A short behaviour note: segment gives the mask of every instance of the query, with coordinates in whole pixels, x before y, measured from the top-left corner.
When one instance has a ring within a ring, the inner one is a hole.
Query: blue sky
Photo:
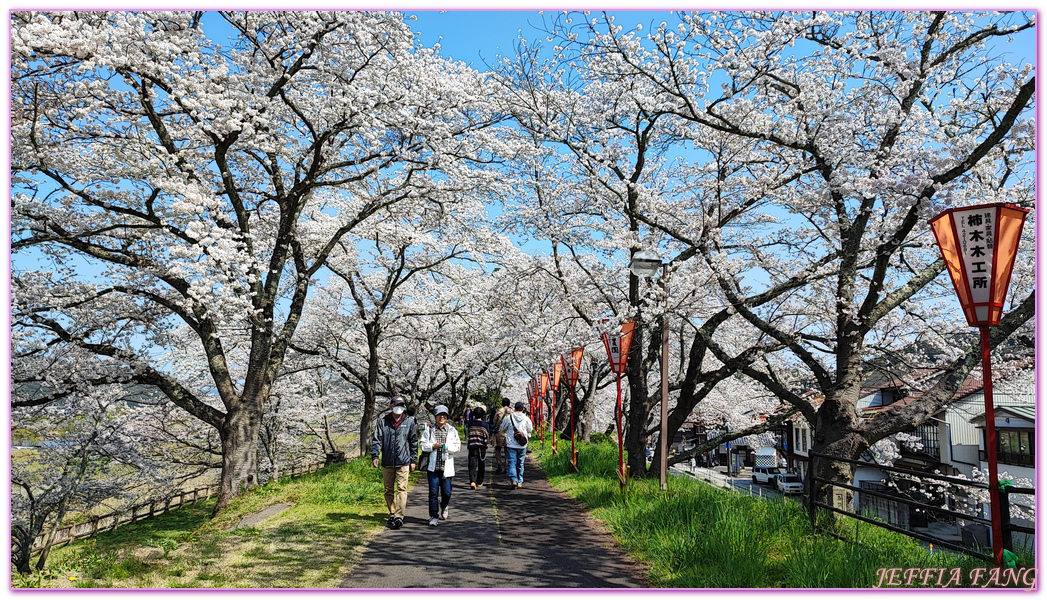
[[[418,20],[411,23],[423,45],[429,47],[440,42],[442,56],[465,62],[478,70],[487,70],[484,61],[491,62],[498,55],[512,54],[517,37],[521,30],[526,39],[536,39],[539,33],[535,26],[542,27],[542,17],[537,10],[515,11],[480,10],[451,10],[447,11],[403,11],[408,15],[415,15]],[[642,22],[646,27],[653,21],[670,21],[670,11],[620,11],[613,11],[618,24],[631,25]],[[545,11],[546,20],[556,11]]]
[[[463,61],[479,70],[487,70],[483,61],[491,62],[498,54],[512,54],[517,35],[522,31],[526,39],[535,39],[539,32],[533,26],[542,26],[542,17],[537,10],[434,10],[403,10],[404,14],[417,16],[417,20],[410,23],[419,36],[419,42],[428,47],[440,42],[442,56]],[[628,29],[639,22],[647,32],[651,30],[650,24],[665,21],[672,23],[674,18],[670,11],[613,10],[609,12],[616,17],[616,23]],[[1036,53],[1034,32],[1028,31],[1018,35],[1014,43],[1001,48],[1003,52],[1012,53],[1014,57],[1011,61],[1017,63],[1023,58],[1033,57]],[[547,19],[558,11],[547,10],[544,15]],[[594,9],[593,16],[598,15],[599,11]]]

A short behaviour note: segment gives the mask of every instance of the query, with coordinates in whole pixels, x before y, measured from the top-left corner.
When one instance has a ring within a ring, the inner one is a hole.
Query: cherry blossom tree
[[[344,237],[363,222],[399,204],[424,205],[443,189],[480,171],[494,145],[478,141],[490,120],[483,112],[483,83],[475,72],[418,46],[399,13],[355,12],[18,12],[12,14],[12,103],[13,253],[54,263],[32,276],[50,283],[21,292],[38,294],[34,311],[19,318],[51,344],[76,346],[96,355],[125,381],[155,387],[173,403],[217,431],[223,448],[219,510],[242,489],[258,484],[257,448],[264,409],[319,271]],[[205,388],[188,386],[153,357],[164,352],[167,334],[180,324],[195,334],[210,378]],[[234,33],[229,46],[217,44],[205,31],[210,20]],[[202,398],[212,391],[220,401],[216,407]],[[232,348],[242,348],[242,359],[232,360]]]
[[[722,196],[746,189],[757,159],[749,148],[731,146],[723,136],[710,136],[719,153],[742,160],[742,166],[717,169],[690,163],[685,157],[696,147],[694,127],[658,104],[660,90],[645,79],[607,70],[608,51],[590,52],[573,30],[572,18],[587,19],[583,14],[556,18],[548,31],[552,47],[521,39],[515,56],[500,63],[496,76],[502,87],[502,100],[535,150],[518,163],[519,194],[510,199],[510,224],[519,232],[551,241],[552,270],[562,289],[561,295],[590,340],[598,340],[601,329],[613,328],[626,318],[636,318],[637,326],[627,368],[628,408],[626,441],[631,472],[638,476],[657,475],[659,456],[648,471],[645,452],[659,395],[660,330],[665,322],[673,329],[669,366],[669,391],[677,398],[666,425],[672,437],[717,383],[769,352],[779,349],[781,344],[744,321],[717,290],[713,273],[702,260],[695,243],[714,229],[748,226],[765,219],[756,212],[761,203],[747,196],[716,206],[694,189],[705,181],[719,181]],[[644,281],[627,272],[628,260],[637,250],[656,248],[670,265],[671,294],[665,294],[664,281]],[[769,304],[804,281],[808,274],[802,267],[747,301],[754,307]],[[715,338],[728,350],[718,356],[708,350]],[[787,180],[791,175],[769,172],[768,180]],[[594,324],[606,317],[613,323],[598,329]],[[669,235],[686,227],[687,235]]]
[[[13,358],[12,423],[14,435],[29,445],[12,451],[12,562],[19,573],[29,573],[34,567],[30,556],[38,538],[43,542],[34,568],[43,569],[56,533],[66,515],[89,514],[101,505],[117,511],[139,500],[157,498],[174,483],[178,485],[201,471],[181,468],[173,460],[181,454],[168,443],[150,434],[148,388],[113,384],[99,384],[88,379],[72,384],[51,376],[52,372],[89,371],[93,357],[76,349],[40,348],[27,339],[17,335]]]
[[[703,160],[686,171],[700,218],[667,218],[671,214],[634,210],[629,214],[703,259],[728,307],[764,336],[773,351],[738,366],[804,415],[815,427],[814,451],[855,459],[878,440],[916,425],[948,401],[980,356],[948,305],[952,296],[926,220],[941,209],[994,200],[1032,206],[1033,93],[1035,88],[1031,62],[1007,63],[1001,47],[1007,38],[1035,26],[1031,13],[889,12],[800,12],[680,13],[673,24],[656,24],[651,32],[618,26],[610,16],[562,15],[548,28],[560,54],[587,64],[603,85],[615,85],[649,123],[656,116],[677,120],[676,132],[692,144]],[[944,366],[946,375],[914,404],[890,409],[862,423],[855,408],[864,374],[880,365],[928,365]],[[1034,307],[1030,281],[1019,276],[1013,309],[992,333],[995,348],[1030,319]],[[738,358],[738,349],[709,336],[704,347],[726,365]],[[818,475],[849,482],[849,465],[822,461]],[[798,393],[803,386],[817,389],[824,400],[817,408]],[[773,302],[753,302],[774,289]],[[1032,251],[1031,237],[1022,244],[1023,257]],[[655,203],[633,186],[637,199]],[[649,127],[633,127],[634,136]]]

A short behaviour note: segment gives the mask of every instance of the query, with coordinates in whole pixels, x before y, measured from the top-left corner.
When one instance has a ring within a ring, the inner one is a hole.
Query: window
[[[997,433],[997,459],[1001,463],[1024,466],[1034,466],[1034,439],[1033,432],[1029,430],[1015,430],[999,429]]]
[[[918,445],[905,443],[901,444],[901,451],[906,454],[921,454],[937,458],[940,457],[940,445],[938,425],[932,422],[921,425],[916,428],[902,432],[915,437]]]
[[[874,396],[870,403],[870,407],[879,407],[888,406],[904,398],[908,395],[908,389],[900,387],[883,387]]]
[[[801,430],[802,432],[801,443],[802,441],[802,450],[807,453],[808,450],[808,439],[807,434],[808,432],[806,428]]]
[[[1020,466],[1034,467],[1035,445],[1034,430],[1000,429],[997,432],[997,459],[999,463]],[[986,450],[979,450],[979,456],[980,460],[988,460]],[[988,446],[985,442],[986,433],[983,428],[982,432],[983,442],[983,448]]]

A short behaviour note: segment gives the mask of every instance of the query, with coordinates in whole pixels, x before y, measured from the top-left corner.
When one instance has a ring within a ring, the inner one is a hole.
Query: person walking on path
[[[507,472],[507,441],[506,434],[501,430],[501,426],[505,418],[513,412],[509,406],[511,402],[507,399],[503,398],[501,407],[495,413],[491,424],[495,429],[495,433],[492,438],[495,451],[494,460],[495,473],[501,473],[503,474]]]
[[[428,429],[421,442],[421,450],[430,452],[427,473],[429,488],[429,526],[437,526],[440,519],[448,520],[448,506],[452,492],[452,481],[455,473],[453,459],[453,455],[460,450],[460,438],[456,429],[448,423],[449,412],[446,406],[440,404],[434,408],[435,425]]]
[[[378,421],[371,446],[372,464],[378,469],[380,459],[383,477],[384,496],[390,515],[386,525],[395,530],[402,527],[406,505],[409,473],[414,470],[419,441],[414,417],[404,415],[406,409],[404,399],[395,395],[390,402],[390,412]]]
[[[482,407],[477,407],[471,412],[472,420],[466,421],[466,429],[468,453],[468,462],[470,486],[473,490],[484,485],[485,474],[485,464],[486,452],[490,435],[490,427],[484,420],[485,412]]]
[[[533,425],[526,412],[526,405],[522,402],[515,402],[515,411],[504,419],[499,430],[505,433],[507,446],[508,476],[510,486],[514,489],[521,486],[523,482],[524,465],[528,439],[533,431]]]

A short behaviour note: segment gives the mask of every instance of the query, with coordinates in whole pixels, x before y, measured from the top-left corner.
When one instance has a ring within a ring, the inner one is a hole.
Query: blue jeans
[[[519,484],[523,482],[524,465],[526,452],[526,448],[519,448],[507,447],[508,463],[508,478],[511,482],[515,482]]]
[[[439,518],[440,509],[447,507],[452,493],[452,483],[453,477],[444,477],[442,473],[438,473],[433,471],[427,471],[427,476],[429,487],[429,514],[430,518]]]

